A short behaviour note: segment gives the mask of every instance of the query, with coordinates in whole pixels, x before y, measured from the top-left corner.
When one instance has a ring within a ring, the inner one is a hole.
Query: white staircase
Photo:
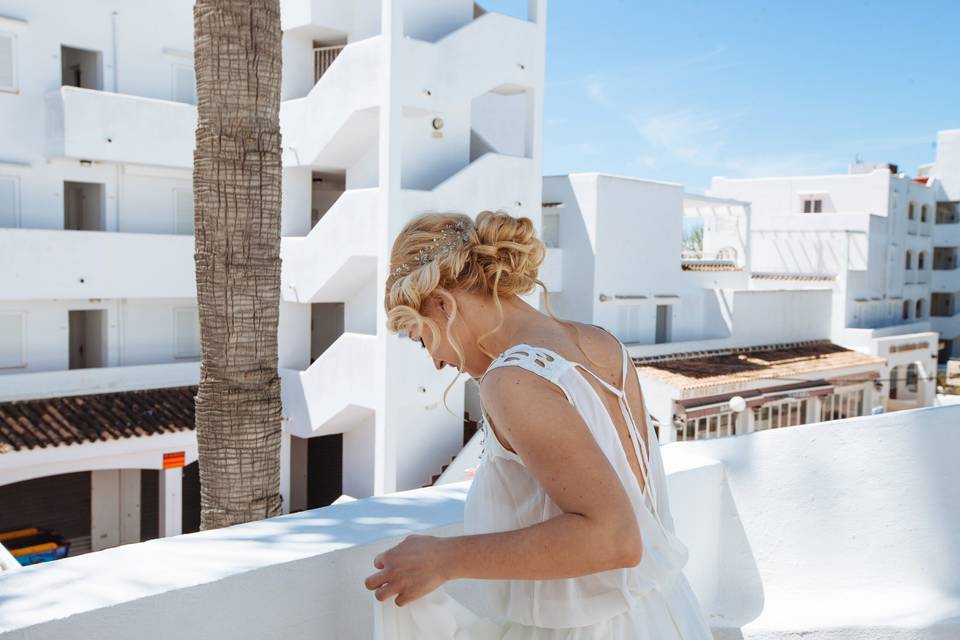
[[[357,424],[373,415],[374,399],[373,386],[376,357],[376,336],[345,332],[305,370],[280,369],[283,416],[287,421],[286,428],[290,434],[303,438],[347,432]]]
[[[343,301],[349,299],[358,288],[375,276],[377,260],[376,230],[379,188],[349,190],[343,193],[305,237],[284,237],[281,241],[281,294],[283,300],[304,303]]]

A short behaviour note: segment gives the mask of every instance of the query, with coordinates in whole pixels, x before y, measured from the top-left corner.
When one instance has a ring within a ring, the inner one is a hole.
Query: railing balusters
[[[314,48],[314,81],[317,82],[323,75],[346,45],[334,45],[332,46],[318,47]]]

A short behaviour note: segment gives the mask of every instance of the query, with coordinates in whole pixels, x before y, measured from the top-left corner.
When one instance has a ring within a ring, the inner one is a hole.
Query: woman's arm
[[[636,566],[642,557],[642,544],[633,508],[620,480],[576,408],[554,384],[519,367],[502,367],[487,373],[479,394],[502,442],[514,450],[563,513],[543,522],[513,531],[439,538],[430,536],[412,536],[376,557],[375,566],[382,571],[369,577],[365,584],[382,600],[396,592],[398,605],[429,593],[445,580],[460,578],[545,579],[579,576],[617,567]]]

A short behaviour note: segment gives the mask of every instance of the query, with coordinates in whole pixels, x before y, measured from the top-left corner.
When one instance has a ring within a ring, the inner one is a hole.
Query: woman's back
[[[492,362],[481,378],[497,368],[517,365],[557,385],[575,408],[624,486],[639,525],[644,551],[639,565],[568,578],[537,580],[491,579],[457,579],[394,612],[400,637],[479,640],[517,638],[584,640],[615,638],[674,640],[708,640],[713,639],[696,599],[681,571],[689,556],[686,546],[675,536],[657,438],[647,414],[637,378],[625,347],[613,336],[619,352],[619,374],[614,378],[608,350],[590,348],[602,335],[598,333],[584,341],[593,358],[600,363],[597,372],[546,347],[521,343],[506,350]],[[516,452],[505,447],[483,414],[482,422],[484,451],[465,500],[463,530],[465,535],[513,530],[537,524],[563,513]],[[558,424],[556,428],[576,428]]]
[[[640,433],[641,451],[649,451],[650,443],[644,429],[638,426],[645,422],[646,418],[638,421],[636,417],[648,415],[639,380],[636,375],[628,375],[634,370],[629,361],[629,355],[620,340],[598,325],[578,324],[581,330],[583,349],[566,344],[562,350],[558,347],[549,350],[570,363],[579,365],[586,378],[607,410],[613,422],[639,487],[644,490],[645,474],[632,443],[634,428]],[[489,371],[514,361],[506,357],[503,353],[500,358],[495,359],[481,377],[483,379]],[[591,357],[565,357],[563,353],[574,353],[578,351]],[[620,408],[620,394],[626,404],[625,411]],[[514,353],[513,358],[522,357],[524,353]],[[543,349],[550,345],[537,343]],[[496,432],[495,425],[489,424],[490,428]],[[587,364],[592,359],[598,365]],[[632,418],[634,423],[627,422]],[[500,443],[505,441],[499,437]]]

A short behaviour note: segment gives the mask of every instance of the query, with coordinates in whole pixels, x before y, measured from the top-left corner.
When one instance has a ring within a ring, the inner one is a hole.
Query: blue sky
[[[846,172],[846,165],[857,157],[869,162],[892,162],[913,176],[918,165],[932,160],[937,129],[960,128],[960,0],[942,0],[915,4],[891,0],[778,1],[548,0],[546,88],[544,110],[544,174],[597,171],[684,183],[689,191],[703,192],[713,175],[752,176]],[[526,0],[480,0],[489,10],[525,11]]]

